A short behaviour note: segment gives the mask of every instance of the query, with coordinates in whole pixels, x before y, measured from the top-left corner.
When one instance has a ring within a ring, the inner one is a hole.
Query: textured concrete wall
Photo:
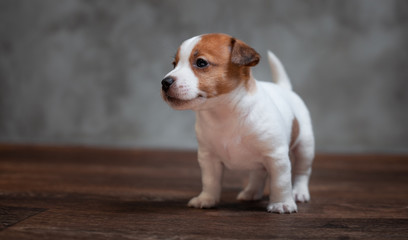
[[[286,66],[296,91],[303,97],[311,110],[319,151],[357,152],[362,151],[408,151],[408,1],[359,0],[325,1],[260,1],[218,0],[206,1],[174,0],[112,1],[46,0],[0,0],[0,142],[63,144],[82,144],[137,147],[192,148],[196,146],[194,132],[194,114],[190,111],[179,112],[171,110],[160,98],[160,80],[171,68],[172,58],[180,42],[194,35],[211,32],[224,32],[244,40],[260,52],[264,58],[254,70],[256,79],[270,80],[270,73],[265,58],[266,49],[274,51]]]

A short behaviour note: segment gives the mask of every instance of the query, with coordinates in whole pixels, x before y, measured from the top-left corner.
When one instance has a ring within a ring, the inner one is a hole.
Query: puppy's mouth
[[[167,95],[169,94],[164,94],[164,96],[167,102],[171,103],[172,105],[179,106],[184,105],[188,103],[192,102],[196,100],[205,99],[205,96],[201,95],[203,94],[198,94],[195,98],[184,100],[186,99],[182,99],[175,97]]]

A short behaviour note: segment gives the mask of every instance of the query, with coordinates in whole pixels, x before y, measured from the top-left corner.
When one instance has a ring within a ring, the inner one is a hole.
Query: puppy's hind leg
[[[310,177],[312,170],[312,164],[314,157],[314,142],[313,135],[309,135],[309,136],[301,138],[298,144],[294,147],[293,152],[294,161],[293,172],[293,196],[296,202],[306,202],[310,201],[310,195],[308,186]]]
[[[249,181],[245,189],[240,192],[237,197],[237,200],[242,201],[254,201],[262,199],[264,190],[265,182],[267,175],[267,171],[264,169],[258,169],[256,170],[252,170],[250,173],[249,177]]]

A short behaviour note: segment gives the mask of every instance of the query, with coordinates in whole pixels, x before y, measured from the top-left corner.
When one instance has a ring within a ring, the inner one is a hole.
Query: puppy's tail
[[[270,51],[268,51],[268,57],[269,63],[271,70],[273,79],[272,79],[276,84],[281,86],[290,90],[292,90],[292,86],[289,78],[286,73],[285,69],[279,59]]]

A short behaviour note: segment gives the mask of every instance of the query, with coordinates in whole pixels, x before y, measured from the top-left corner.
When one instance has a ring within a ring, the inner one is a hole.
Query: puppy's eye
[[[209,64],[207,61],[201,58],[198,58],[196,61],[196,66],[199,68],[204,68],[208,66]]]
[[[175,68],[177,64],[176,61],[174,61],[172,62],[173,68]]]

